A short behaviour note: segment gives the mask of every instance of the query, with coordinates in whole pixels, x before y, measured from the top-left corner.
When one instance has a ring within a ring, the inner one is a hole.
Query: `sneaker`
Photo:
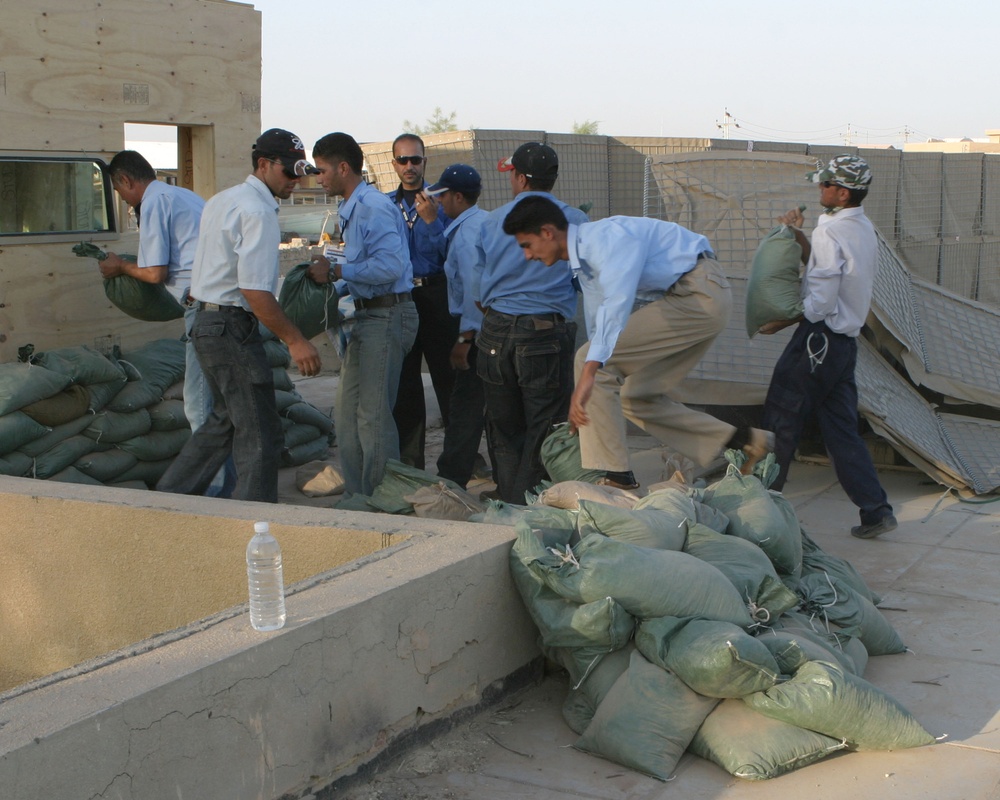
[[[636,481],[632,471],[622,472],[614,472],[610,471],[605,473],[604,477],[597,480],[596,484],[607,486],[629,491],[638,489],[639,485]]]
[[[748,459],[740,469],[742,475],[750,475],[758,461],[764,458],[774,450],[775,438],[772,432],[757,428],[748,428],[748,443],[742,448]]]
[[[884,533],[894,530],[897,526],[897,519],[892,515],[888,515],[875,523],[864,525],[854,526],[851,530],[851,535],[857,538],[864,539],[872,539]]]

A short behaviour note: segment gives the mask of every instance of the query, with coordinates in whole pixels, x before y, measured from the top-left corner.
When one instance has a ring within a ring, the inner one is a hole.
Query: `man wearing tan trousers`
[[[732,304],[730,287],[707,239],[676,224],[655,219],[619,216],[580,225],[570,225],[559,207],[542,196],[521,201],[506,218],[503,231],[516,237],[527,258],[550,264],[567,259],[583,290],[589,342],[576,353],[576,381],[569,412],[570,423],[579,431],[583,468],[606,471],[604,483],[622,488],[639,487],[629,466],[625,419],[702,465],[707,465],[726,448],[742,449],[749,455],[745,471],[773,448],[773,438],[767,431],[746,427],[739,428],[673,400],[669,395],[707,351],[718,334],[726,327]]]

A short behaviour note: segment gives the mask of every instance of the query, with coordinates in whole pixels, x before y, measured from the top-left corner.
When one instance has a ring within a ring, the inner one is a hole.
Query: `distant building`
[[[955,153],[993,153],[1000,154],[1000,129],[986,130],[986,138],[934,139],[918,143],[905,143],[904,152],[932,152]]]

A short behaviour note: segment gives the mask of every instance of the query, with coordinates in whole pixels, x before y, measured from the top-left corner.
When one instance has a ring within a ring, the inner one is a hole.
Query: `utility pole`
[[[852,146],[852,128],[849,122],[847,125],[847,130],[844,136],[844,142],[845,146]]]
[[[731,128],[740,128],[740,126],[734,117],[725,108],[724,119],[722,122],[716,121],[716,127],[722,130],[724,139],[730,139],[730,132]]]

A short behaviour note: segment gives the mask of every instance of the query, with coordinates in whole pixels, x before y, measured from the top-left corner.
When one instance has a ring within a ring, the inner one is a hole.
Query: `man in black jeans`
[[[516,239],[501,230],[507,214],[524,197],[540,194],[555,201],[574,225],[588,221],[585,213],[554,198],[550,193],[559,172],[556,151],[542,143],[533,142],[520,146],[511,157],[501,161],[498,170],[508,173],[514,200],[490,213],[480,229],[472,294],[485,311],[481,330],[476,340],[478,373],[484,382],[487,410],[487,435],[491,443],[497,492],[506,503],[525,503],[525,492],[533,490],[547,476],[540,459],[541,445],[554,424],[566,421],[573,387],[573,365],[576,325],[573,321],[578,297],[567,262],[559,261],[550,267],[526,261]]]
[[[413,298],[419,319],[416,341],[404,360],[393,414],[399,435],[400,461],[423,470],[425,463],[426,411],[421,363],[426,360],[444,424],[448,426],[450,401],[455,375],[449,359],[458,333],[458,320],[449,313],[447,286],[443,265],[446,255],[444,230],[449,220],[437,201],[424,193],[426,160],[423,140],[413,134],[401,134],[393,143],[393,167],[400,179],[399,187],[387,194],[397,207],[405,224],[410,259],[413,269]]]

